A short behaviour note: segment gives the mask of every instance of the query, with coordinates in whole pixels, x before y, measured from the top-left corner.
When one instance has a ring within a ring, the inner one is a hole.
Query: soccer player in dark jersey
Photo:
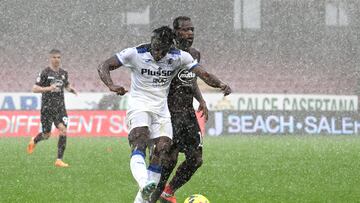
[[[64,89],[72,93],[77,94],[77,92],[70,84],[68,80],[68,72],[59,67],[61,66],[61,52],[56,49],[52,49],[49,54],[50,56],[50,65],[41,72],[37,78],[35,84],[32,89],[32,92],[37,93],[42,93],[41,106],[41,116],[42,132],[35,136],[31,138],[27,148],[27,153],[32,154],[38,142],[48,139],[51,135],[51,130],[53,122],[60,132],[58,143],[58,151],[57,158],[55,162],[55,166],[60,167],[66,167],[70,166],[62,161],[64,152],[66,147],[67,129],[68,118],[67,113],[65,108],[64,95]]]
[[[172,160],[171,167],[162,169],[161,178],[156,190],[153,194],[152,198],[152,202],[158,199],[161,193],[160,200],[163,202],[177,202],[174,194],[176,190],[189,181],[192,176],[202,164],[202,137],[200,128],[198,123],[193,105],[193,97],[200,103],[198,111],[202,111],[202,115],[207,121],[208,115],[208,109],[197,84],[197,78],[195,74],[182,68],[173,80],[170,86],[170,90],[168,96],[168,106],[170,111],[173,130],[173,144],[170,152]],[[191,47],[194,39],[194,27],[189,17],[185,16],[178,16],[173,22],[173,26],[175,34],[176,47],[191,54],[193,58],[200,62],[200,52],[194,48]],[[176,173],[164,190],[165,184],[176,165],[179,152],[184,153],[186,158],[178,167]]]

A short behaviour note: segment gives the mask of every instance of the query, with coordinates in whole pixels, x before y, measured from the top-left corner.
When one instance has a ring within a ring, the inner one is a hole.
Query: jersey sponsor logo
[[[161,86],[165,85],[168,81],[168,78],[163,78],[159,77],[161,78],[154,78],[153,80],[153,84],[154,82],[156,86]]]
[[[179,71],[178,76],[179,80],[180,80],[185,83],[190,83],[196,76],[196,74],[192,72],[185,69],[181,69],[183,70]]]
[[[159,70],[153,71],[155,70],[145,69],[141,69],[141,74],[143,75],[147,74],[145,75],[156,76],[170,76],[172,75],[174,71],[170,70],[163,70],[159,68]]]
[[[51,92],[61,92],[61,90],[63,86],[64,82],[61,80],[55,79],[57,80],[53,80],[51,83],[51,84],[55,84],[56,85],[56,89]]]
[[[158,78],[154,78],[153,81],[153,87],[160,87],[164,86],[169,83],[169,79],[167,78],[160,77]]]

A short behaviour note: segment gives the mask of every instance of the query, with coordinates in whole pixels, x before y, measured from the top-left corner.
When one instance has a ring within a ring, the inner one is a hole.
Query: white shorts
[[[171,123],[171,118],[169,117],[162,117],[154,113],[150,112],[137,112],[135,113],[129,114],[127,117],[127,122],[129,133],[133,129],[137,127],[142,127],[146,126],[149,128],[150,132],[150,139],[158,138],[159,137],[164,136],[169,137],[171,140],[173,136],[172,124]]]

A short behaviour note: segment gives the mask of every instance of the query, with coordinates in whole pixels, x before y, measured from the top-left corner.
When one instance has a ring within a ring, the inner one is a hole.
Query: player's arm
[[[76,89],[72,86],[70,82],[69,81],[68,74],[66,71],[65,76],[65,81],[64,79],[65,88],[67,91],[76,95],[78,94]]]
[[[128,92],[124,87],[117,85],[114,84],[112,79],[110,75],[110,71],[114,70],[122,66],[122,63],[118,60],[117,56],[112,56],[99,65],[97,70],[101,80],[109,89],[111,91],[115,92],[120,95],[124,95],[127,91]]]
[[[68,84],[65,88],[67,91],[76,95],[78,94],[76,89],[70,84],[72,83],[68,83]]]
[[[49,86],[45,87],[40,86],[36,84],[34,86],[33,84],[32,91],[34,93],[41,93],[50,92],[56,89],[57,88],[56,84],[53,84]]]
[[[195,98],[199,103],[198,112],[202,112],[201,117],[205,117],[206,122],[208,119],[208,109],[205,100],[204,100],[201,92],[199,87],[197,83],[197,81],[196,79],[193,83],[194,96]],[[191,47],[189,51],[189,52],[193,58],[200,62],[201,58],[201,55],[199,51],[194,48]]]
[[[225,97],[231,93],[231,89],[228,85],[224,83],[220,80],[214,75],[204,70],[200,64],[198,64],[198,65],[190,70],[193,72],[199,77],[207,84],[212,87],[216,88],[220,88],[223,92]]]
[[[195,80],[193,84],[194,94],[195,92],[194,96],[195,98],[199,103],[198,111],[200,112],[200,111],[202,112],[201,117],[203,117],[204,115],[206,122],[208,119],[208,110],[205,100],[203,98],[202,94],[198,85],[196,81]]]
[[[56,89],[57,88],[56,84],[53,84],[49,86],[47,86],[48,84],[46,81],[48,76],[46,71],[42,71],[38,76],[36,79],[36,83],[33,85],[32,90],[33,93],[41,93],[50,92]]]

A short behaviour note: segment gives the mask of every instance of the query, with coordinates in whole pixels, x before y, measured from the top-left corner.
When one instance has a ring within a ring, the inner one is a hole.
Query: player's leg
[[[187,182],[189,181],[192,176],[196,171],[202,164],[203,160],[202,159],[202,148],[203,144],[202,141],[202,137],[199,125],[198,125],[195,113],[193,111],[190,115],[189,123],[182,123],[183,128],[182,135],[178,135],[183,139],[179,145],[180,150],[185,153],[186,158],[179,166],[174,176],[170,182],[168,187],[166,188],[169,192],[173,192],[173,193]]]
[[[175,193],[177,189],[178,189],[188,182],[196,171],[202,164],[203,163],[202,158],[202,147],[199,147],[194,150],[189,151],[185,152],[185,156],[186,158],[179,166],[173,178],[170,182],[169,185],[169,191]]]
[[[129,136],[129,141],[132,151],[130,162],[130,167],[132,174],[134,178],[137,182],[139,186],[142,200],[148,200],[150,195],[154,190],[156,186],[155,181],[148,179],[148,173],[145,160],[146,154],[146,143],[148,139],[150,131],[149,131],[148,127],[136,127],[130,131]]]
[[[161,169],[162,170],[166,171],[171,170],[168,168],[173,168],[173,162],[169,152],[172,144],[172,139],[173,135],[171,121],[170,117],[162,117],[158,115],[152,114],[152,121],[151,128],[152,134],[151,132],[150,138],[155,144],[154,150],[152,151],[154,155],[153,159],[152,159],[151,163],[160,165]],[[154,158],[157,158],[157,162],[153,161],[155,160]],[[158,173],[158,177],[160,177],[161,173]],[[156,199],[154,199],[150,201],[156,201]]]
[[[51,135],[51,129],[53,121],[53,119],[50,113],[51,112],[41,111],[41,118],[42,132],[38,133],[37,135],[32,137],[27,147],[27,150],[28,154],[32,154],[34,151],[37,143],[43,140],[47,140]]]
[[[173,143],[170,150],[170,156],[173,163],[170,164],[168,168],[163,169],[161,176],[161,179],[156,190],[153,195],[153,199],[157,199],[160,198],[160,202],[176,202],[176,198],[171,191],[171,193],[168,191],[164,191],[166,190],[165,186],[172,172],[176,166],[178,158],[178,156],[181,144],[183,142],[181,137],[183,128],[182,127],[183,117],[181,112],[180,116],[179,114],[172,114],[171,120],[172,124],[173,132]]]
[[[172,145],[172,146],[169,152],[168,152],[170,159],[169,163],[165,165],[166,164],[163,164],[161,170],[161,174],[159,174],[159,179],[158,184],[156,189],[153,193],[151,197],[151,203],[155,203],[159,198],[162,194],[166,184],[169,178],[177,163],[178,154],[179,152],[176,146]],[[161,157],[157,154],[154,154],[154,155],[150,162],[151,163],[153,164],[156,163],[160,164],[160,160],[159,157]]]
[[[148,176],[149,180],[153,180],[157,184],[159,183],[162,170],[160,162],[160,158],[158,154],[156,152],[156,140],[158,139],[153,139],[153,141],[152,139],[148,145],[150,157],[149,155],[149,159]]]
[[[151,122],[151,116],[146,112],[140,112],[133,115],[128,115],[128,124],[130,132],[128,137],[130,146],[132,151],[130,161],[130,167],[132,174],[134,178],[137,182],[139,186],[142,195],[142,199],[147,200],[155,188],[157,184],[153,181],[149,181],[145,159],[146,155],[146,150],[148,139],[149,141],[150,133],[149,126]]]
[[[59,112],[58,118],[53,122],[55,122],[55,126],[59,129],[60,134],[59,135],[58,144],[57,148],[58,147],[57,159],[55,163],[55,166],[60,167],[67,167],[69,166],[67,163],[63,162],[63,156],[66,148],[67,138],[67,130],[68,118],[66,113],[65,111],[60,113]]]
[[[152,160],[154,156],[153,150],[155,145],[153,141],[151,140],[149,140],[147,144],[147,146],[149,150],[149,165],[147,169],[148,179],[149,180],[153,181],[157,184],[158,183],[160,178],[161,168],[159,164],[156,163],[158,162],[152,163],[151,159]],[[139,188],[139,190],[135,198],[134,203],[149,203],[149,201],[145,201],[142,197],[142,192]]]

